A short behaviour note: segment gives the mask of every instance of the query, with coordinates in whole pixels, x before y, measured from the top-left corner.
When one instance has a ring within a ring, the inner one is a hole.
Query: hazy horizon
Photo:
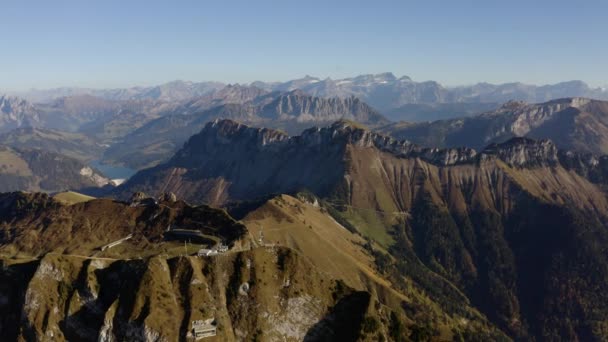
[[[11,89],[0,88],[0,95],[5,93],[12,94],[23,93],[33,91],[45,91],[57,89],[87,89],[96,90],[119,89],[142,88],[157,86],[177,82],[188,82],[195,83],[216,82],[228,85],[249,85],[255,82],[274,83],[280,83],[298,79],[302,79],[309,76],[323,80],[327,79],[338,80],[348,78],[352,78],[363,75],[376,75],[384,73],[390,73],[392,72],[380,72],[378,73],[362,73],[345,77],[323,77],[310,74],[306,74],[292,79],[272,80],[257,80],[245,82],[229,82],[218,80],[211,80],[203,79],[199,80],[183,79],[175,79],[159,82],[161,83],[137,84],[127,84],[120,86],[110,86],[106,87],[100,86],[76,86],[67,84],[55,87],[38,87]],[[472,83],[454,84],[446,84],[440,80],[430,79],[416,79],[406,74],[400,75],[391,73],[397,78],[406,77],[410,77],[413,82],[422,83],[420,82],[434,81],[447,88],[453,88],[471,86],[478,84],[485,83],[496,85],[515,83],[521,83],[527,85],[540,86],[579,81],[586,83],[591,88],[606,88],[608,84],[601,84],[595,85],[583,80],[575,79],[558,81],[553,83],[531,83],[515,80],[497,83],[481,80]]]

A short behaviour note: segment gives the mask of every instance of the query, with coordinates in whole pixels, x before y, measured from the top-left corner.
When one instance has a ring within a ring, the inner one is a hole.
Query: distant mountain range
[[[271,92],[275,91],[284,92],[300,89],[310,95],[320,97],[357,97],[393,120],[422,121],[461,116],[488,110],[490,105],[496,105],[512,100],[524,101],[532,103],[544,102],[554,99],[569,97],[583,97],[608,100],[608,91],[604,88],[593,88],[581,81],[570,81],[547,85],[532,85],[515,82],[502,84],[479,83],[467,86],[446,87],[435,81],[417,82],[406,76],[397,77],[391,73],[369,74],[349,78],[333,80],[329,78],[323,79],[310,76],[284,82],[254,82],[248,85]],[[224,88],[225,84],[218,82],[198,82],[176,81],[157,86],[110,89],[61,88],[46,90],[35,90],[13,94],[27,99],[32,102],[48,102],[61,97],[80,95],[90,95],[116,101],[137,100],[144,99],[167,102],[181,101],[210,95]],[[425,111],[427,116],[420,116],[419,111]]]
[[[16,128],[31,127],[50,129],[74,132],[78,131],[85,132],[93,138],[108,142],[137,128],[143,123],[158,117],[158,113],[170,106],[166,103],[152,100],[135,100],[115,101],[89,95],[76,95],[68,97],[62,97],[47,103],[39,103],[35,104],[21,98],[5,96],[0,96],[0,134]]]
[[[34,89],[22,92],[13,92],[12,94],[26,99],[32,102],[39,103],[51,102],[58,98],[84,95],[88,95],[103,98],[109,100],[121,101],[132,100],[149,99],[167,101],[177,101],[205,95],[217,90],[224,88],[225,84],[218,82],[202,82],[175,81],[156,86],[107,89],[78,88],[74,87],[66,87],[40,90]]]
[[[391,73],[384,73],[375,75],[361,75],[356,77],[336,80],[311,77],[280,83],[265,83],[257,82],[252,85],[265,89],[286,91],[300,88],[311,95],[323,97],[337,96],[341,97],[356,96],[393,120],[425,121],[477,113],[488,110],[490,106],[514,100],[536,103],[567,97],[584,97],[598,99],[608,99],[608,91],[602,88],[592,88],[580,80],[540,86],[517,83],[509,83],[496,85],[488,83],[480,83],[469,86],[446,87],[435,81],[417,82],[406,76],[398,78]],[[419,111],[427,111],[427,116],[419,115]]]

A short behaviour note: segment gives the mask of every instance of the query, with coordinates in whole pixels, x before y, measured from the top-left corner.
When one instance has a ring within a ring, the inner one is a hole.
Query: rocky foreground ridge
[[[79,341],[194,341],[194,321],[209,319],[216,335],[209,341],[334,341],[400,341],[410,336],[446,338],[506,338],[503,334],[461,298],[457,310],[446,311],[417,288],[400,291],[378,273],[369,250],[363,247],[364,240],[340,226],[318,205],[287,196],[280,196],[248,214],[244,225],[234,220],[223,210],[202,206],[194,207],[167,194],[155,199],[138,193],[128,203],[107,199],[86,199],[70,205],[59,202],[45,194],[0,193],[0,311],[0,332],[6,340]],[[219,242],[225,244],[229,250],[213,255],[197,255],[197,251]],[[262,225],[273,228],[267,241],[252,236]],[[333,263],[328,264],[316,246],[330,244]],[[175,240],[176,234],[185,230],[205,241],[198,241],[190,237]],[[103,247],[126,236],[131,238],[109,248]]]

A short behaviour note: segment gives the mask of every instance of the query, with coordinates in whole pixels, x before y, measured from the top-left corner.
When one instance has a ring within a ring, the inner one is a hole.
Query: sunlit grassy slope
[[[53,198],[65,204],[71,205],[73,204],[85,202],[95,199],[95,197],[90,196],[82,194],[77,192],[69,191],[64,191],[66,192],[61,192],[54,195]]]

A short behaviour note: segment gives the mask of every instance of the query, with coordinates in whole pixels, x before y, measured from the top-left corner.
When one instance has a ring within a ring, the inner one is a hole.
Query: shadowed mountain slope
[[[43,149],[47,151],[57,153],[83,161],[89,161],[100,157],[103,151],[103,146],[84,134],[67,132],[31,127],[23,127],[11,131],[4,134],[0,135],[0,144],[17,148],[36,149]]]
[[[90,188],[99,188],[109,184],[110,180],[97,171],[84,164],[80,161],[60,154],[37,149],[25,149],[0,146],[0,191],[49,191],[76,190]]]

